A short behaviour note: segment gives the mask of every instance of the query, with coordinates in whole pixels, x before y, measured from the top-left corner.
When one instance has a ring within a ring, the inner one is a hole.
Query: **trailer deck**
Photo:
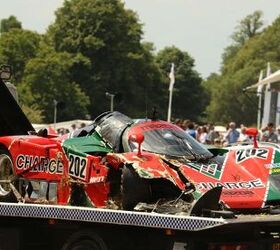
[[[216,218],[208,218],[189,216],[184,216],[161,214],[157,213],[137,212],[117,210],[94,208],[81,207],[65,206],[33,204],[17,203],[0,203],[0,216],[11,217],[18,217],[35,218],[48,219],[67,220],[85,222],[99,223],[123,225],[143,227],[166,229],[178,230],[197,231],[212,228],[227,223],[224,219]]]
[[[257,249],[261,250],[268,249],[274,250],[280,248],[280,215],[254,214],[256,215],[239,215],[234,219],[211,218],[180,215],[172,215],[155,213],[126,211],[120,210],[80,207],[37,204],[15,203],[0,203],[0,248],[5,250],[38,249],[64,249],[63,247],[69,240],[85,232],[89,235],[97,233],[108,244],[106,250],[132,250],[157,249],[162,250],[203,249],[207,250],[212,249],[238,249],[233,247],[242,247],[239,249]],[[33,233],[30,239],[30,232]]]

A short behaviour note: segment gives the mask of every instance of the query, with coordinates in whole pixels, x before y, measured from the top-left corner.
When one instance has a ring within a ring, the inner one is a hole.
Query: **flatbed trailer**
[[[139,212],[94,208],[18,203],[0,203],[0,250],[32,249],[52,249],[75,250],[79,249],[110,250],[130,249],[137,250],[143,249],[164,250],[202,249],[213,250],[218,249],[222,250],[245,249],[270,249],[275,250],[280,249],[280,215],[241,215],[233,219],[211,218],[177,215],[171,215],[155,213]]]
[[[0,202],[0,250],[41,249],[70,250],[184,250],[204,249],[209,250],[238,250],[253,249],[260,250],[265,249],[280,250],[280,215],[240,215],[233,219],[211,218],[180,215],[173,215],[154,213],[125,211],[121,210],[53,205],[18,203],[6,203]],[[14,98],[12,98],[8,89],[1,79],[8,71],[4,68],[0,67],[0,105],[9,109],[0,109],[0,136],[7,135],[26,135],[34,129],[17,104]]]

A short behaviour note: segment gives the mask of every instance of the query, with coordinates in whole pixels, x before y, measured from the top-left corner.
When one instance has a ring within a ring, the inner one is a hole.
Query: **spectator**
[[[187,119],[183,121],[182,124],[182,129],[187,130],[188,126],[191,121]]]
[[[214,145],[217,147],[221,147],[222,145],[222,141],[220,135],[219,136],[219,137],[214,140]]]
[[[174,123],[176,123],[174,124],[182,128],[183,120],[181,119],[176,119]]]
[[[76,124],[72,124],[71,127],[71,131],[75,131],[77,128]]]
[[[227,144],[233,144],[237,142],[239,138],[240,134],[236,129],[236,125],[235,122],[230,122],[229,124],[229,128],[225,136],[226,145]]]
[[[238,139],[238,142],[250,142],[250,138],[249,137],[246,133],[246,129],[248,129],[244,126],[241,126],[241,130],[240,135]]]
[[[280,126],[278,126],[277,129],[277,133],[278,143],[280,140]]]
[[[196,131],[196,140],[199,141],[200,141],[200,137],[202,133],[202,128],[203,127],[199,126],[195,129]]]
[[[276,133],[274,131],[274,124],[272,123],[268,123],[266,128],[262,136],[261,141],[267,142],[271,142],[278,143],[278,137]]]
[[[201,128],[200,126],[201,131],[199,136],[198,139],[199,142],[204,144],[206,143],[207,135],[207,128],[206,126],[202,126]]]
[[[209,144],[213,145],[215,141],[215,139],[218,139],[219,135],[216,131],[215,132],[214,126],[211,122],[209,125],[208,123],[208,133],[206,137],[206,143]]]
[[[187,133],[191,136],[196,139],[196,132],[194,128],[194,123],[192,122],[191,121],[188,125],[188,127],[186,131],[186,133]]]
[[[80,126],[80,128],[82,128],[86,127],[86,124],[85,123],[81,123]]]

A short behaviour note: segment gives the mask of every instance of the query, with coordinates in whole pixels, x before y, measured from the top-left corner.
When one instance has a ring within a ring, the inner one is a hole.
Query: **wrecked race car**
[[[201,215],[203,209],[210,211],[219,209],[219,200],[221,188],[213,189],[197,201],[196,198],[200,196],[195,189],[194,185],[172,164],[167,161],[159,154],[140,150],[144,139],[143,134],[130,134],[127,142],[136,146],[137,150],[129,150],[124,148],[123,133],[135,123],[130,118],[117,112],[111,114],[113,119],[108,119],[103,115],[97,118],[91,125],[62,136],[51,134],[45,129],[35,132],[32,126],[19,107],[1,79],[0,84],[0,105],[7,108],[0,110],[0,202],[18,202],[48,204],[70,205],[105,208],[132,210],[138,205],[138,211],[150,211],[179,213],[183,212],[188,214]]]
[[[270,143],[257,143],[256,139],[257,135],[257,130],[253,128],[247,129],[247,134],[254,138],[254,144],[229,148],[216,148],[208,149],[199,143],[181,129],[175,125],[164,121],[154,120],[144,120],[132,123],[127,117],[117,112],[109,112],[100,117],[96,121],[96,130],[105,141],[110,144],[114,152],[120,152],[120,154],[114,154],[113,157],[115,162],[129,162],[132,160],[130,154],[122,152],[134,152],[138,147],[131,138],[143,138],[137,143],[141,144],[142,152],[150,152],[155,153],[160,160],[158,161],[162,166],[162,175],[172,169],[184,184],[193,183],[201,195],[216,187],[222,187],[222,191],[220,199],[227,208],[238,211],[247,212],[264,212],[279,213],[278,205],[280,204],[280,149],[279,145]],[[145,166],[143,162],[142,166],[133,164],[134,171],[140,176],[144,178],[154,178],[159,173],[156,171],[151,171],[150,166]],[[182,186],[170,173],[168,178],[172,178],[178,187]],[[163,185],[158,189],[164,189]]]

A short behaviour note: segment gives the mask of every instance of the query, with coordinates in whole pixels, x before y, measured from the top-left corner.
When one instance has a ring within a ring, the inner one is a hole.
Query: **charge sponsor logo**
[[[266,149],[260,148],[252,148],[250,149],[241,149],[236,151],[236,163],[239,163],[244,161],[250,158],[251,158],[268,159],[268,152],[270,152]]]
[[[30,172],[48,173],[53,174],[62,174],[63,172],[63,163],[59,160],[52,158],[51,159],[41,156],[27,155],[21,154],[17,156],[16,161],[16,168],[20,170],[23,170],[30,169]]]
[[[225,189],[229,190],[238,189],[247,189],[260,188],[264,188],[265,186],[259,178],[254,180],[248,181],[230,182],[222,182],[224,183],[218,182],[213,183],[211,182],[200,182],[197,187],[198,187],[199,190],[207,189],[211,189],[218,186],[222,186],[224,190]]]

